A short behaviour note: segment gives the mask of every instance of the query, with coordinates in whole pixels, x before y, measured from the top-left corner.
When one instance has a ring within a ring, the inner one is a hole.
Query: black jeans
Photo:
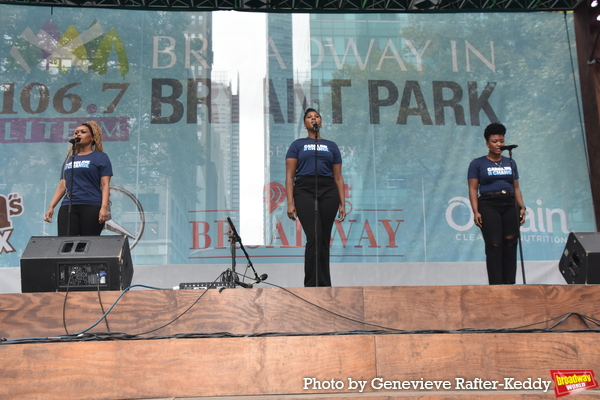
[[[329,264],[331,232],[340,203],[337,187],[333,178],[318,176],[318,214],[316,220],[317,226],[315,231],[315,177],[304,177],[295,182],[294,189],[294,203],[298,216],[307,239],[305,251],[305,276],[304,287],[321,286],[331,286],[330,268]],[[316,263],[316,234],[318,234],[318,269]]]
[[[516,278],[517,256],[516,257],[519,225],[517,219],[514,194],[508,193],[504,195],[488,195],[484,194],[478,199],[479,211],[482,217],[482,232],[485,244],[486,262],[489,284],[491,285],[504,284],[514,284]]]
[[[99,206],[83,205],[72,205],[69,234],[68,236],[99,236],[104,228],[105,223],[100,224],[98,221],[101,207]],[[62,205],[59,210],[57,222],[58,228],[58,236],[67,236],[68,205]]]

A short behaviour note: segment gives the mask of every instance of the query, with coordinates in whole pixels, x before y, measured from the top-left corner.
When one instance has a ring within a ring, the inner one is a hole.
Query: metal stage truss
[[[394,12],[426,13],[437,12],[496,12],[505,11],[518,12],[541,11],[567,11],[572,10],[584,0],[139,0],[0,0],[0,4],[28,5],[33,6],[110,8],[115,9],[132,9],[166,11],[207,11],[226,10],[272,12],[318,13],[323,12],[344,12],[348,13],[361,12],[371,12],[375,13]]]

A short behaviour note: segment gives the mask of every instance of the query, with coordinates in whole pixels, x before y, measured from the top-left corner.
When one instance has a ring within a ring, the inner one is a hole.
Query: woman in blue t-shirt
[[[502,156],[506,128],[501,123],[492,123],[485,128],[484,135],[488,149],[488,155],[474,159],[470,164],[468,174],[469,197],[474,217],[475,224],[481,229],[485,244],[486,262],[489,284],[514,284],[516,277],[516,267],[517,263],[516,250],[519,226],[524,223],[526,210],[519,185],[519,177],[516,162],[510,163],[510,159]],[[517,218],[517,205],[520,213]]]
[[[58,215],[58,236],[95,236],[100,235],[109,216],[110,179],[113,174],[110,161],[102,146],[102,132],[100,126],[94,121],[82,123],[74,132],[75,150],[75,156],[71,155],[74,149],[70,149],[67,158],[63,164],[59,183],[48,209],[44,217],[44,221],[51,222],[55,206],[63,199]],[[69,218],[69,199],[71,199],[71,213]]]
[[[304,125],[308,132],[308,137],[295,140],[290,146],[286,155],[286,179],[287,215],[291,220],[299,219],[307,239],[305,250],[305,276],[304,283],[305,287],[320,286],[331,286],[329,262],[329,253],[332,227],[337,213],[340,222],[344,220],[346,215],[344,200],[344,182],[342,174],[342,159],[338,146],[333,142],[321,138],[319,131],[322,124],[321,115],[315,110],[310,108],[305,111],[304,120]],[[315,154],[317,155],[316,168],[317,173],[315,175]],[[317,193],[317,203],[315,207],[315,193]]]

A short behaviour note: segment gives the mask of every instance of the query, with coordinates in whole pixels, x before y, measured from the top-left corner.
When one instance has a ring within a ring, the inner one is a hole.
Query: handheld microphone
[[[506,146],[502,146],[501,145],[500,150],[504,151],[505,150],[510,150],[514,149],[518,147],[518,145],[504,145]]]
[[[72,144],[79,143],[81,140],[81,138],[77,137],[72,139],[71,139],[68,141]]]
[[[254,284],[260,283],[264,281],[268,278],[268,275],[266,274],[262,274],[261,276],[257,278],[253,281],[251,282],[252,286]]]
[[[314,123],[313,126],[313,128],[315,132],[319,132],[319,128],[320,129],[317,123]]]

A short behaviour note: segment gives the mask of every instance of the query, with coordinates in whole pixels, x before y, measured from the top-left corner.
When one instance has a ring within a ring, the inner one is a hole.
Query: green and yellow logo
[[[106,74],[109,66],[109,60],[113,51],[116,55],[116,67],[123,78],[129,71],[129,63],[125,47],[116,30],[112,29],[106,33],[99,22],[95,21],[81,34],[72,24],[62,35],[52,20],[49,20],[36,35],[29,27],[20,34],[10,52],[17,68],[22,68],[29,74],[32,68],[37,67],[52,73],[67,73],[74,68],[79,68],[85,72],[94,71],[100,75]]]

